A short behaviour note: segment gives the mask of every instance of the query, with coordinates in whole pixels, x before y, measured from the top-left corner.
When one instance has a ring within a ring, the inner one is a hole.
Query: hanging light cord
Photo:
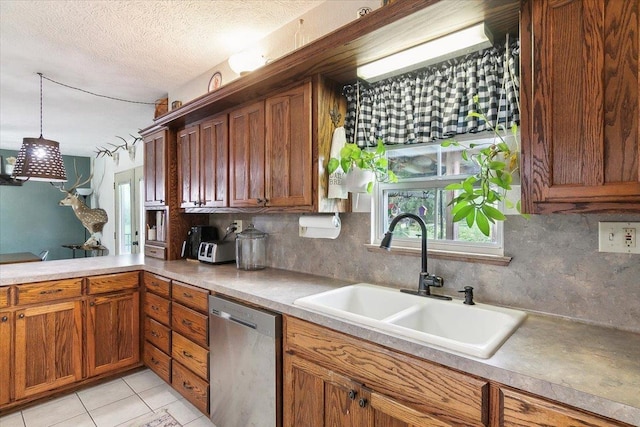
[[[40,137],[42,140],[43,136],[43,89],[42,82],[43,74],[41,73],[37,73],[40,77]]]
[[[51,82],[59,85],[65,87],[82,92],[98,97],[100,97],[117,101],[131,103],[135,104],[154,105],[157,103],[153,102],[147,102],[127,100],[125,99],[99,94],[86,90],[65,84],[54,80],[45,76],[41,73],[37,73],[41,76],[41,86],[42,84],[42,78],[43,78]]]

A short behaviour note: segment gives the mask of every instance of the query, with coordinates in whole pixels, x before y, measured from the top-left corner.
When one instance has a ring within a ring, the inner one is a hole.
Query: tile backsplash
[[[598,252],[598,221],[640,221],[639,215],[602,215],[567,214],[533,216],[528,220],[515,216],[509,217],[505,224],[505,255],[514,258],[507,267],[475,263],[429,259],[429,271],[445,278],[444,294],[457,295],[457,291],[467,285],[474,286],[475,301],[514,307],[553,314],[640,333],[640,255],[604,253]],[[341,214],[342,230],[338,239],[307,239],[298,236],[298,214],[277,214],[239,215],[215,214],[210,216],[210,223],[223,229],[235,218],[254,223],[257,228],[268,233],[268,264],[273,267],[360,282],[366,282],[396,287],[416,288],[421,258],[366,250],[370,232],[370,216],[364,213]]]

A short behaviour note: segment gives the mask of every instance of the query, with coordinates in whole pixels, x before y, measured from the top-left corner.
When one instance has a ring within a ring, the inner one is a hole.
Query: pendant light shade
[[[19,180],[26,180],[56,182],[66,182],[67,180],[65,168],[59,148],[59,143],[54,141],[41,138],[23,138],[23,144],[18,154],[13,174],[14,177]]]
[[[29,180],[51,182],[66,182],[67,178],[62,157],[59,148],[59,143],[55,141],[44,139],[42,135],[42,73],[38,73],[40,77],[40,138],[23,138],[23,144],[18,154],[13,173],[13,177],[19,180]]]

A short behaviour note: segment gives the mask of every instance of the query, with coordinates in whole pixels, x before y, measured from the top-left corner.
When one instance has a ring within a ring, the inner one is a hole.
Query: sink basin
[[[402,336],[450,350],[482,358],[489,358],[501,346],[526,318],[526,312],[483,304],[477,304],[472,306],[464,305],[461,300],[444,301],[402,293],[398,290],[369,284],[356,284],[297,299],[293,304],[381,329],[393,334]]]

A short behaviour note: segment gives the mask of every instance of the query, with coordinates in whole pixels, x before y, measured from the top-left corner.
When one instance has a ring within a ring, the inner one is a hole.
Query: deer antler
[[[74,172],[77,178],[73,186],[69,189],[68,190],[63,187],[59,188],[61,192],[72,193],[76,190],[75,189],[91,181],[92,177],[93,177],[93,173],[90,174],[89,178],[84,181],[81,182],[82,177],[81,173],[79,176],[77,169],[76,161],[74,158]]]

